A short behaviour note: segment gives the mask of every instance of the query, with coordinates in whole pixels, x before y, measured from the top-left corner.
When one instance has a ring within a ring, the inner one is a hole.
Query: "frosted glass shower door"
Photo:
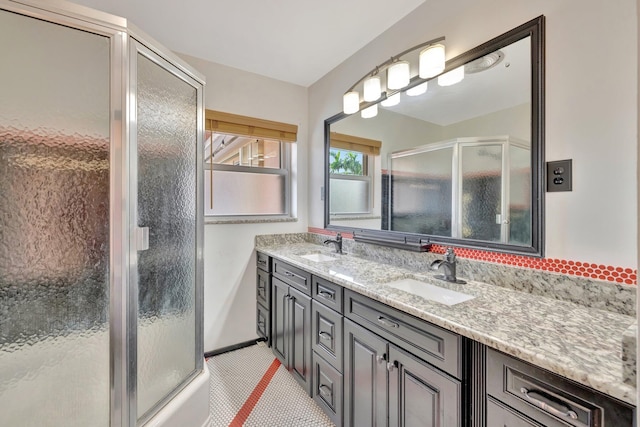
[[[139,421],[146,418],[199,369],[198,360],[202,361],[202,353],[197,354],[196,296],[197,186],[196,166],[198,159],[198,91],[179,71],[141,46],[134,48],[137,85],[136,100],[137,131],[137,225],[148,229],[148,249],[138,252],[137,294],[137,412]]]
[[[108,426],[110,413],[109,266],[110,252],[110,41],[109,37],[12,12],[0,9],[0,187],[0,426]]]

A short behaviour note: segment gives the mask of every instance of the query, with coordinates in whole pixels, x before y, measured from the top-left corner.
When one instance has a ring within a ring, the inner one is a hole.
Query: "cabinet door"
[[[426,363],[390,344],[389,355],[389,427],[452,427],[461,426],[461,389],[460,382],[439,372]]]
[[[278,279],[272,278],[272,301],[271,312],[272,344],[272,350],[275,355],[285,367],[289,367],[289,341],[288,337],[289,323],[287,313],[290,299],[289,294],[289,286]]]
[[[311,396],[311,298],[303,294],[292,287],[289,287],[290,303],[290,310],[289,315],[290,321],[289,330],[290,350],[288,367],[296,379],[307,392]]]
[[[344,318],[344,425],[352,427],[369,426],[383,427],[388,425],[387,399],[388,395],[386,361],[387,342],[378,336],[348,320]]]

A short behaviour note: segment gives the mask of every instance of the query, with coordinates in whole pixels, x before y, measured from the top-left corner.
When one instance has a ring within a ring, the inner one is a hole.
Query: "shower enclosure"
[[[172,400],[207,372],[203,365],[202,320],[202,192],[203,78],[167,50],[121,18],[59,1],[42,2],[0,0],[0,263],[0,426],[142,426],[170,404]]]

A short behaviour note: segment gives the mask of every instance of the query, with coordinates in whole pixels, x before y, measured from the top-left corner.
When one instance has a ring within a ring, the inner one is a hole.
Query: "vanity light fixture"
[[[431,78],[443,72],[445,68],[445,49],[443,44],[435,44],[429,46],[420,52],[419,59],[419,77],[424,79]]]
[[[439,86],[450,86],[460,82],[464,79],[465,74],[464,69],[464,65],[454,69],[450,71],[439,76],[437,80]]]
[[[381,80],[379,76],[373,75],[364,80],[363,86],[363,90],[364,94],[363,97],[366,102],[376,101],[381,95]]]
[[[388,68],[387,73],[387,88],[392,90],[396,90],[401,89],[408,85],[410,82],[411,77],[410,72],[410,65],[408,61],[396,61]]]
[[[353,114],[359,111],[359,103],[360,105],[359,93],[356,91],[350,91],[345,93],[343,97],[343,110],[345,114]]]
[[[400,102],[400,92],[398,92],[394,94],[381,101],[381,105],[385,107],[391,107],[399,104]]]
[[[423,94],[427,92],[428,86],[428,82],[425,82],[421,84],[413,87],[407,90],[406,93],[409,96],[418,96]]]
[[[391,93],[402,89],[411,84],[413,79],[429,79],[441,73],[444,69],[445,52],[444,47],[440,42],[444,41],[444,36],[422,43],[393,56],[388,60],[379,65],[360,79],[343,94],[343,113],[348,114],[353,114],[360,111],[360,92],[355,88],[362,83],[363,87],[363,101],[368,103],[377,101],[384,95],[383,107],[397,105],[400,100],[400,93]],[[411,76],[411,65],[405,56],[422,48],[418,57],[419,72],[418,76]],[[362,117],[374,117],[377,113],[377,103],[376,108],[368,107],[366,113],[362,111]],[[426,90],[426,85],[423,89],[422,85],[416,85],[422,88],[411,91],[417,94],[421,91]],[[385,79],[381,78],[386,75]]]

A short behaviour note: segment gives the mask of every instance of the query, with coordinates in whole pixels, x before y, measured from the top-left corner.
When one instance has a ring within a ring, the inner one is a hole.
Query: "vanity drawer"
[[[544,427],[543,425],[529,419],[509,408],[490,398],[487,398],[487,426],[521,427]]]
[[[443,329],[349,290],[345,288],[345,308],[344,306],[345,316],[394,343],[434,366],[459,379],[462,373],[462,337],[456,334]]]
[[[633,409],[627,405],[601,393],[492,349],[487,350],[487,393],[497,399],[545,426],[554,427],[572,426],[585,427],[620,427],[633,426]]]
[[[269,273],[265,271],[258,269],[256,279],[256,298],[259,303],[266,307],[270,307],[271,302],[270,297],[271,282]]]
[[[338,313],[313,300],[312,305],[312,347],[315,352],[319,354],[335,368],[342,373],[343,317]]]
[[[311,274],[305,271],[274,258],[272,261],[273,274],[286,283],[296,288],[300,291],[309,296],[311,296]]]
[[[343,376],[321,357],[317,353],[313,353],[313,391],[312,396],[314,400],[337,427],[342,426],[343,400]]]
[[[271,259],[268,255],[258,252],[257,253],[257,266],[258,268],[267,272],[271,272]]]
[[[328,307],[340,313],[343,313],[343,288],[340,286],[319,277],[313,276],[312,281],[312,297]]]

